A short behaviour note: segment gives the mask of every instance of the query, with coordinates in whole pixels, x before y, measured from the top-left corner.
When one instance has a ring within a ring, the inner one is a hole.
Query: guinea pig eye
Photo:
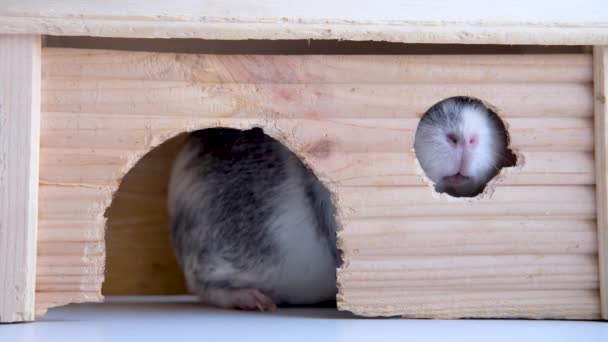
[[[458,138],[455,134],[451,133],[450,133],[448,134],[447,135],[447,139],[450,144],[455,145],[458,143]]]

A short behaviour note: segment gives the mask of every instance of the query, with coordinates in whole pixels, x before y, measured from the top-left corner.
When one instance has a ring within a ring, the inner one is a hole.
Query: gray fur
[[[330,194],[309,169],[290,151],[277,141],[264,134],[260,127],[245,131],[222,128],[213,128],[192,133],[179,154],[172,173],[169,191],[169,213],[172,243],[179,263],[183,269],[190,289],[201,296],[203,300],[215,305],[227,307],[235,306],[235,294],[229,290],[256,289],[276,303],[307,304],[315,301],[330,300],[335,294],[335,268],[340,264],[336,243],[335,209],[330,199]],[[308,287],[314,287],[314,278],[319,276],[319,289],[309,289],[306,294],[299,293],[293,284],[311,282]],[[300,276],[289,268],[312,265]],[[303,236],[301,246],[297,243],[298,238],[291,238],[294,229]],[[311,255],[305,254],[306,244],[310,245]],[[293,212],[283,212],[285,207]]]

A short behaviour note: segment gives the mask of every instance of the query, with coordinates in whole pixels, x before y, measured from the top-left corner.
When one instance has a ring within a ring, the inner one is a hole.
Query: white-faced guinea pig
[[[475,196],[483,191],[487,182],[497,175],[501,168],[515,165],[515,157],[508,147],[508,137],[505,126],[498,116],[480,101],[469,97],[452,97],[437,103],[424,114],[417,128],[415,138],[415,152],[420,165],[428,178],[435,184],[436,191],[456,197],[468,197]]]
[[[223,128],[212,128],[191,133],[174,162],[169,185],[168,203],[171,239],[175,255],[184,273],[188,289],[199,296],[202,302],[218,307],[251,310],[274,310],[278,304],[311,304],[335,300],[336,290],[336,269],[340,264],[340,258],[336,245],[336,210],[331,201],[330,193],[296,155],[276,140],[265,134],[261,128],[242,130]]]

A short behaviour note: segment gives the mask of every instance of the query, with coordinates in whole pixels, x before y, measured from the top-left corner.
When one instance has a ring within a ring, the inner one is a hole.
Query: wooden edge
[[[52,1],[34,0],[19,0],[4,4],[0,10],[0,34],[44,34],[60,36],[79,36],[150,38],[192,38],[234,40],[259,39],[267,40],[286,39],[328,39],[417,43],[575,45],[595,45],[608,44],[608,18],[604,7],[599,0],[580,0],[574,5],[568,0],[538,0],[526,3],[525,9],[506,2],[497,2],[490,6],[478,0],[442,1],[377,0],[372,7],[345,0],[311,0],[303,2],[272,0],[179,0],[171,2],[160,0],[147,0],[144,7],[138,0],[129,2],[112,0],[103,2],[75,0]]]
[[[38,191],[40,132],[41,37],[32,35],[18,36],[0,35],[0,322],[12,322],[35,320],[35,297],[38,203]]]
[[[78,36],[132,38],[191,38],[211,40],[314,40],[379,41],[414,44],[481,44],[504,45],[555,45],[568,46],[608,44],[608,28],[602,26],[585,28],[571,27],[543,27],[531,26],[527,29],[513,26],[490,25],[481,27],[458,23],[441,26],[412,23],[400,25],[380,24],[362,24],[353,26],[338,24],[275,23],[201,22],[165,22],[106,20],[98,19],[84,20],[66,25],[64,19],[46,18],[17,18],[0,16],[0,22],[6,22],[5,26],[0,28],[0,33],[19,34],[40,34],[58,36]]]
[[[608,190],[607,186],[608,170],[607,166],[608,150],[608,129],[606,117],[608,114],[608,107],[606,102],[608,87],[608,46],[596,46],[594,49],[594,78],[595,124],[596,188],[598,246],[601,314],[602,319],[608,320],[608,210]]]

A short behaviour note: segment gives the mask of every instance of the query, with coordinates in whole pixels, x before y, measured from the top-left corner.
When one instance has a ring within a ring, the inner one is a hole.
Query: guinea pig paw
[[[234,307],[238,308],[242,310],[258,310],[262,312],[267,311],[276,311],[276,306],[272,299],[255,289],[243,289],[236,291],[235,296],[233,303]]]

